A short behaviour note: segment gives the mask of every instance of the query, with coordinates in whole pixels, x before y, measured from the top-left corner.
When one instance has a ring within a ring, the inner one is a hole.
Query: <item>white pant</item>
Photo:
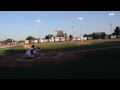
[[[28,58],[34,58],[34,55],[31,54],[31,50],[29,50],[31,49],[27,50],[26,55]],[[33,54],[39,54],[37,51],[33,50]]]
[[[27,57],[30,58],[34,58],[34,55],[30,55],[26,54]]]

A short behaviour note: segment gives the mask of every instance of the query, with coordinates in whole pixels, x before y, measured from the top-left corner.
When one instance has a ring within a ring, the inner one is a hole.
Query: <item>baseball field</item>
[[[41,53],[37,55],[36,54],[35,59],[26,59],[24,58],[26,51],[26,49],[30,47],[32,44],[21,45],[17,46],[0,48],[0,79],[120,79],[120,39],[104,39],[100,41],[98,40],[85,40],[81,45],[81,41],[73,41],[72,43],[68,41],[66,42],[53,42],[45,43],[33,44],[41,49],[37,51],[37,52]],[[41,56],[39,55],[42,54]]]

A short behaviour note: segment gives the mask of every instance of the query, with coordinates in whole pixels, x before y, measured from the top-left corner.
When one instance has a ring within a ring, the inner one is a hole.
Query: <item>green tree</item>
[[[55,35],[50,34],[50,40],[52,36],[53,38],[54,36]]]
[[[47,35],[46,34],[45,39],[49,39],[49,36]]]
[[[107,35],[104,31],[101,35]]]
[[[45,36],[45,39],[48,39],[48,41],[50,41],[49,38],[50,40],[52,36],[53,37],[55,36],[51,34],[49,34]]]
[[[51,37],[55,37],[53,36],[55,35],[49,34],[45,36],[45,39],[51,39]]]
[[[117,25],[115,29],[114,28],[114,32],[117,36],[119,33],[120,28],[118,26]]]
[[[99,34],[99,38],[104,39],[105,39],[106,34],[107,35],[104,31],[103,34],[102,32],[100,36]]]
[[[73,37],[71,34],[69,35],[70,41],[71,41]]]
[[[120,35],[119,31],[120,33],[120,27],[116,26],[116,28],[114,30],[114,35],[117,35],[117,39],[119,34]]]
[[[86,34],[82,35],[85,37],[88,37],[88,35]]]
[[[29,37],[25,39],[27,40],[34,40],[36,39],[32,36],[27,36]]]
[[[90,37],[94,35],[95,33],[91,34],[87,35]]]

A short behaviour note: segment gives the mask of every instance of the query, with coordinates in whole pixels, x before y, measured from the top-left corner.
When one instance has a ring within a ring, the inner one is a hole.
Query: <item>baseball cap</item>
[[[32,47],[35,47],[33,44]]]

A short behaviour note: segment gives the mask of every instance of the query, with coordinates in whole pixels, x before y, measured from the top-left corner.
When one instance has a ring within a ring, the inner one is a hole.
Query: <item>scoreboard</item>
[[[65,37],[65,30],[55,30],[55,37]]]

